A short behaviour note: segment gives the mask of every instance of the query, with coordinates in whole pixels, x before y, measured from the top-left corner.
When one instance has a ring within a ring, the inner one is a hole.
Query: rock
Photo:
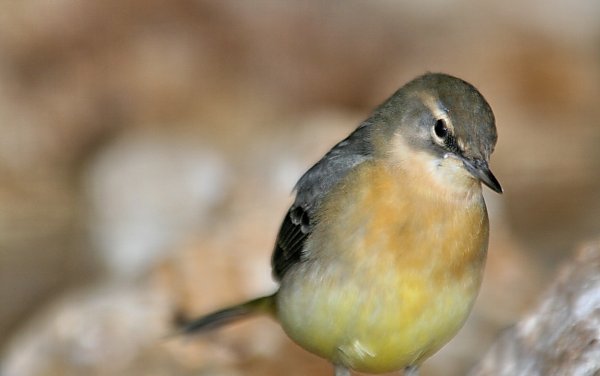
[[[125,374],[135,360],[139,361],[141,347],[146,347],[153,356],[140,363],[149,366],[162,364],[166,355],[163,350],[157,352],[155,345],[165,332],[166,317],[170,315],[168,297],[152,284],[144,283],[137,286],[113,285],[86,289],[64,296],[45,309],[10,342],[0,368],[0,373],[4,376],[39,375],[69,375],[92,374],[96,375]]]
[[[177,243],[213,221],[214,210],[227,196],[231,190],[231,174],[226,159],[212,148],[195,141],[189,135],[172,132],[150,132],[137,130],[121,135],[113,142],[101,150],[86,171],[85,192],[90,206],[88,221],[95,247],[109,272],[116,277],[137,277],[165,257],[167,252],[177,247]]]
[[[506,331],[472,372],[471,376],[508,375],[512,376],[559,375],[588,376],[600,374],[600,240],[580,248],[575,259],[561,270],[555,283],[549,289],[536,308],[513,327]]]

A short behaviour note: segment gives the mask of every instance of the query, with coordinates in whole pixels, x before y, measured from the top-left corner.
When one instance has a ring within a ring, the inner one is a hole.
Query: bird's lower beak
[[[489,168],[488,163],[484,160],[475,159],[477,160],[462,159],[466,168],[471,174],[482,182],[487,186],[494,191],[498,193],[503,193],[502,187]]]

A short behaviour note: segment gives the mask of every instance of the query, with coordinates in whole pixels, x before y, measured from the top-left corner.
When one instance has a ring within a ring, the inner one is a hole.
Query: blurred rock
[[[584,246],[577,253],[576,258],[562,269],[553,285],[545,294],[539,305],[516,325],[504,333],[470,375],[508,375],[512,376],[559,375],[588,376],[599,375],[600,368],[600,240]]]
[[[231,192],[231,172],[224,158],[215,151],[194,141],[188,136],[175,133],[137,131],[119,136],[114,142],[102,149],[86,171],[85,190],[90,204],[89,221],[92,237],[108,270],[118,277],[136,277],[165,257],[165,253],[196,231],[212,223],[213,212]]]
[[[77,375],[86,374],[95,375],[126,374],[134,362],[139,361],[140,348],[145,347],[155,356],[146,358],[139,365],[145,364],[150,375],[154,372],[153,367],[162,368],[163,352],[155,350],[160,338],[166,331],[165,324],[170,313],[168,302],[168,296],[148,282],[135,287],[120,285],[106,286],[85,290],[65,296],[43,312],[22,331],[7,349],[7,354],[0,367],[0,373],[4,376],[39,375]]]
[[[329,374],[331,370],[328,364],[298,348],[283,333],[277,324],[265,318],[249,321],[196,339],[166,338],[175,331],[174,318],[178,315],[195,316],[248,297],[272,292],[276,287],[271,278],[269,260],[276,232],[289,201],[294,182],[304,170],[346,133],[351,116],[334,113],[319,113],[295,120],[300,125],[289,131],[273,131],[270,140],[240,149],[239,159],[225,163],[190,140],[172,134],[168,137],[163,133],[135,133],[118,137],[91,161],[90,175],[86,175],[86,187],[92,207],[89,212],[98,236],[107,244],[104,257],[115,273],[109,273],[105,282],[64,295],[38,314],[11,338],[0,363],[2,376],[70,375],[262,375],[287,373],[292,375]],[[131,228],[124,233],[132,240],[124,241],[112,232],[136,223],[148,231],[164,234],[159,247],[144,235]],[[142,242],[139,253],[130,253],[135,242]],[[122,272],[129,277],[114,279]],[[114,255],[116,248],[123,254]]]

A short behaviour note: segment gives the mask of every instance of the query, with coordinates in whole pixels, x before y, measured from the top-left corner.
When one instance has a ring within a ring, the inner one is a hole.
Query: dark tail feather
[[[257,314],[272,314],[274,311],[274,295],[262,297],[247,302],[217,311],[190,321],[184,322],[181,327],[180,333],[185,335],[205,332],[244,318],[250,315]]]

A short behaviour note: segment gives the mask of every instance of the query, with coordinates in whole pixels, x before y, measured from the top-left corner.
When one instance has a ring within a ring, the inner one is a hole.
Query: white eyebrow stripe
[[[433,96],[425,93],[419,95],[421,99],[426,106],[437,119],[442,119],[445,121],[450,133],[454,134],[454,128],[450,117],[448,111],[444,105],[437,99]]]

